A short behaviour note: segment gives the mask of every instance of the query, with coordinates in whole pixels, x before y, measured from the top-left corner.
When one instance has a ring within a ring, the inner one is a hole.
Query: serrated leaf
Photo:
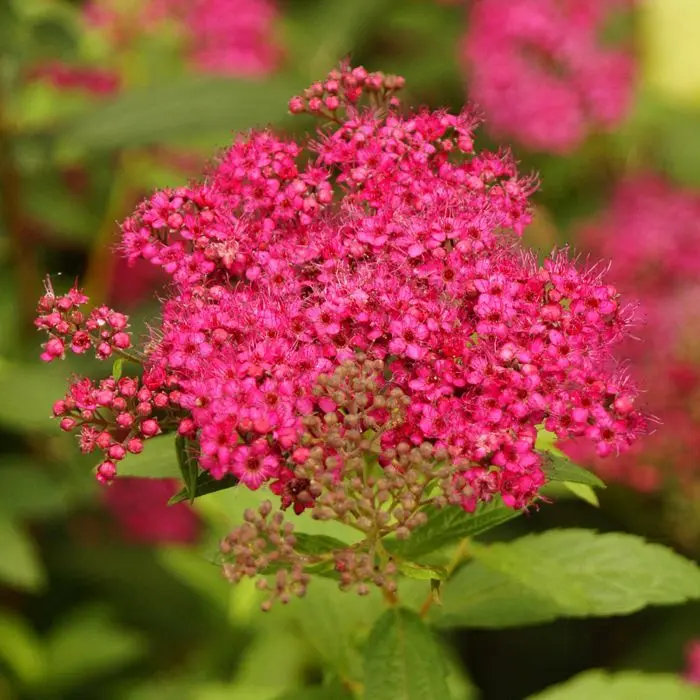
[[[460,627],[480,629],[499,629],[531,625],[552,621],[563,615],[561,609],[553,602],[541,597],[507,576],[491,570],[478,562],[473,562],[458,572],[442,590],[442,610],[433,609],[436,624],[441,627]]]
[[[543,459],[542,469],[549,481],[569,482],[573,483],[584,484],[592,487],[605,488],[605,484],[601,479],[591,472],[575,464],[565,456],[550,452],[548,453],[542,453]]]
[[[238,485],[239,481],[235,476],[229,474],[218,480],[211,476],[211,473],[202,471],[198,474],[194,488],[194,495],[191,499],[189,488],[185,487],[168,500],[168,505],[174,505],[188,500],[234,487]]]
[[[326,578],[317,578],[312,583],[313,592],[286,609],[284,614],[290,615],[303,634],[305,639],[314,649],[326,667],[332,669],[345,681],[359,682],[362,677],[362,657],[358,649],[359,644],[365,640],[374,623],[384,608],[381,597],[376,589],[371,590],[368,596],[349,595],[339,590],[337,582]]]
[[[531,697],[530,700],[610,700],[700,700],[700,688],[687,683],[677,675],[634,672],[623,672],[612,674],[597,670],[582,673],[566,683],[557,685]]]
[[[178,435],[175,440],[175,447],[181,475],[190,502],[194,501],[196,495],[196,490],[199,473],[199,463],[194,451],[194,443],[183,436]]]
[[[615,533],[601,534],[585,530],[571,529],[551,531],[489,546],[472,544],[469,551],[477,561],[463,568],[446,588],[444,596],[444,617],[440,624],[482,627],[506,627],[547,621],[560,617],[606,616],[628,614],[650,605],[674,604],[700,598],[700,567],[663,546],[649,543],[636,536]]]
[[[62,125],[62,144],[64,148],[86,150],[92,152],[166,143],[196,133],[240,131],[269,123],[271,117],[287,119],[287,100],[306,83],[295,76],[287,76],[261,81],[195,76],[189,76],[172,83],[166,83],[124,93],[109,101],[103,101]]]
[[[171,434],[166,434],[144,441],[144,450],[140,455],[128,454],[118,465],[118,475],[123,476],[149,478],[179,478],[181,474],[175,449],[175,436]]]
[[[427,507],[425,512],[428,517],[427,523],[415,529],[407,540],[388,539],[382,542],[390,553],[403,559],[414,560],[467,537],[472,537],[518,516],[523,512],[508,508],[495,502],[480,505],[473,514],[452,505],[441,509]]]
[[[0,562],[0,582],[11,587],[33,591],[40,589],[45,583],[44,571],[33,541],[24,531],[11,521],[0,519]]]
[[[392,608],[384,613],[376,622],[365,648],[365,697],[375,700],[444,700],[450,696],[446,680],[447,671],[443,654],[431,631],[414,612],[399,608]]]

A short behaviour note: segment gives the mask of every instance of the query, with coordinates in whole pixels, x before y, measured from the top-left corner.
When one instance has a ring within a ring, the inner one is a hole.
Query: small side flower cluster
[[[575,149],[591,131],[613,127],[625,116],[631,102],[634,62],[630,51],[604,46],[601,35],[605,22],[630,1],[588,0],[474,0],[469,11],[469,28],[463,44],[463,53],[469,77],[469,94],[484,110],[493,132],[500,136],[512,136],[529,148],[562,153]]]
[[[460,507],[469,513],[494,500],[519,510],[534,504],[545,479],[535,442],[540,425],[563,439],[578,436],[590,440],[601,457],[623,451],[646,429],[646,419],[634,406],[637,391],[612,358],[612,348],[627,336],[631,313],[597,267],[582,269],[562,251],[554,251],[543,263],[517,246],[517,236],[530,221],[529,197],[535,186],[532,178],[520,178],[509,152],[476,152],[473,137],[478,121],[471,112],[403,111],[395,94],[403,79],[344,65],[289,103],[292,112],[310,111],[331,122],[300,143],[261,130],[241,137],[213,164],[205,181],[152,195],[122,225],[122,248],[129,262],[144,260],[162,269],[172,280],[159,325],[140,357],[145,367],[143,380],[123,393],[124,378],[99,385],[75,383],[57,414],[77,422],[90,448],[91,429],[111,436],[102,480],[113,478],[115,448],[171,430],[188,439],[203,471],[215,479],[234,478],[249,489],[269,488],[284,509],[308,510],[319,520],[337,520],[363,534],[361,546],[309,554],[271,512],[253,514],[223,545],[235,554],[226,571],[232,579],[281,565],[268,554],[284,544],[285,574],[278,574],[275,598],[306,589],[300,572],[315,564],[333,566],[344,584],[363,593],[370,582],[392,595],[397,564],[381,545],[384,537],[406,538],[425,521],[425,506]]]
[[[64,357],[67,347],[75,354],[82,354],[93,348],[98,359],[107,359],[115,352],[125,351],[131,347],[131,338],[128,332],[128,317],[105,306],[94,309],[87,315],[79,309],[89,301],[86,296],[76,289],[71,289],[67,294],[60,296],[55,295],[49,284],[46,293],[39,302],[38,310],[39,314],[35,322],[36,327],[49,332],[50,340],[44,344],[41,359],[48,362]]]

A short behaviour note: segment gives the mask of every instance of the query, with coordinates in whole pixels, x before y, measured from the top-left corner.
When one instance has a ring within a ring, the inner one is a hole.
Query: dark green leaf
[[[194,443],[181,435],[178,435],[175,440],[175,445],[177,457],[182,479],[184,483],[188,499],[193,502],[197,494],[197,485],[199,473],[199,463],[195,451]]]
[[[450,506],[441,509],[427,508],[428,523],[415,529],[407,540],[388,539],[383,543],[390,553],[403,559],[413,560],[429,554],[466,537],[472,537],[518,516],[523,512],[508,508],[495,502],[480,505],[475,512],[470,514],[458,507]]]
[[[605,488],[604,482],[591,472],[575,464],[570,460],[564,456],[558,454],[542,452],[543,461],[542,468],[549,481],[568,482],[582,484],[599,488]]]
[[[168,502],[169,505],[173,505],[205,495],[235,487],[239,482],[235,476],[229,474],[218,480],[211,476],[209,472],[202,471],[198,474],[194,488],[194,495],[190,496],[190,491],[186,486],[182,489],[171,498]]]
[[[445,700],[451,696],[446,681],[447,672],[443,653],[430,630],[414,612],[399,608],[392,608],[384,613],[376,622],[365,648],[365,697],[375,700]]]
[[[268,124],[271,119],[278,121],[287,117],[287,104],[290,97],[304,87],[305,81],[295,76],[286,76],[264,81],[252,81],[190,76],[173,83],[157,85],[121,94],[115,99],[97,104],[85,113],[64,124],[62,132],[63,144],[66,148],[93,151],[118,149],[165,143],[195,134],[237,131]]]
[[[582,674],[565,683],[555,686],[533,696],[530,700],[696,700],[700,700],[700,688],[691,685],[675,674],[656,674],[637,672],[624,672],[611,674],[600,670],[593,670]]]
[[[294,534],[296,541],[295,549],[303,554],[312,555],[322,555],[331,552],[345,549],[350,545],[336,538],[324,535],[320,535],[308,534],[299,532]]]

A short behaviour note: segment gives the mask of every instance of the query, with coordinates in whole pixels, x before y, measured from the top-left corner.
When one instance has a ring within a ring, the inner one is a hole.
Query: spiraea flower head
[[[607,129],[617,124],[625,115],[631,102],[634,71],[634,62],[631,52],[606,45],[602,37],[605,26],[612,15],[632,4],[632,0],[474,0],[469,9],[469,28],[463,44],[463,54],[467,69],[470,95],[485,111],[490,128],[499,136],[513,137],[529,148],[560,153],[568,152],[576,148],[590,132]]]
[[[474,134],[478,121],[470,111],[404,110],[396,97],[402,78],[343,65],[290,101],[291,112],[314,114],[324,120],[314,137],[298,142],[263,130],[239,136],[198,184],[155,193],[122,223],[122,248],[129,261],[147,260],[172,279],[160,322],[142,352],[143,378],[74,382],[68,396],[54,409],[66,430],[80,429],[84,450],[100,449],[107,456],[98,470],[105,482],[114,478],[119,459],[159,433],[177,431],[210,479],[239,481],[239,488],[270,490],[272,496],[220,545],[230,579],[276,569],[270,597],[283,601],[306,590],[309,570],[330,565],[341,576],[341,586],[365,593],[371,583],[393,596],[397,565],[381,546],[382,537],[409,538],[426,520],[426,505],[472,511],[493,501],[521,511],[535,503],[546,479],[535,443],[541,425],[562,439],[577,436],[590,440],[600,456],[624,451],[645,428],[645,417],[634,408],[636,389],[616,368],[610,351],[627,333],[631,313],[597,267],[582,269],[563,251],[554,251],[542,264],[516,240],[531,218],[529,199],[536,182],[519,176],[510,153],[475,151]],[[279,509],[346,524],[364,537],[362,543],[319,555],[283,519]],[[66,344],[83,326],[65,316],[70,310],[40,321],[53,338]],[[116,345],[109,324],[104,338],[87,332],[88,341]],[[42,319],[62,301],[45,301]]]

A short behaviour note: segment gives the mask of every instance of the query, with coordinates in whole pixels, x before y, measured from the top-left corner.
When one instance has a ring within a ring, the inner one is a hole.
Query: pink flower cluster
[[[120,87],[120,80],[118,75],[112,71],[90,66],[72,65],[58,61],[51,61],[34,67],[28,74],[29,79],[49,83],[59,90],[64,91],[81,91],[99,97],[108,96],[118,91]]]
[[[604,24],[613,12],[631,3],[627,0],[475,0],[471,5],[468,32],[463,43],[463,54],[468,70],[470,96],[484,109],[491,128],[498,136],[512,136],[529,148],[562,153],[575,149],[590,131],[612,127],[623,118],[630,104],[634,69],[632,54],[623,50],[605,46],[600,37]]]
[[[612,360],[610,349],[627,335],[629,314],[598,268],[580,269],[560,250],[542,263],[516,245],[516,237],[530,221],[529,198],[535,183],[519,177],[510,154],[475,151],[473,137],[477,121],[470,112],[420,111],[401,113],[394,93],[401,79],[343,66],[290,102],[291,110],[324,113],[332,124],[300,143],[262,131],[239,137],[212,167],[205,180],[187,187],[157,192],[123,223],[123,250],[130,261],[144,259],[166,271],[173,287],[162,308],[162,323],[145,350],[147,405],[162,395],[163,411],[179,409],[179,432],[196,441],[201,467],[218,479],[231,474],[253,490],[267,483],[291,505],[298,472],[309,460],[337,471],[343,467],[343,434],[354,447],[366,431],[381,431],[379,463],[387,471],[401,469],[402,455],[415,446],[448,460],[468,511],[500,494],[507,505],[520,509],[532,503],[545,480],[534,444],[540,424],[563,439],[577,435],[592,441],[601,457],[626,449],[645,428],[645,418],[632,407],[637,393]],[[381,373],[350,399],[339,388],[338,369],[361,358],[383,362]],[[121,380],[109,389],[105,411],[76,403],[78,410],[99,411],[101,417],[139,413],[140,398],[122,397]],[[306,426],[332,426],[334,438],[310,451]],[[392,388],[406,398],[400,418],[388,411],[385,396]],[[148,437],[143,418],[126,427],[127,434]],[[362,409],[351,427],[343,408],[349,401]],[[158,376],[158,387],[148,387],[151,377]],[[366,95],[376,107],[361,106]]]
[[[700,348],[697,343],[700,324],[700,199],[697,192],[680,188],[655,175],[646,174],[634,177],[620,184],[609,208],[600,218],[585,225],[579,235],[579,244],[593,255],[613,259],[610,276],[620,288],[631,293],[640,300],[640,310],[646,322],[637,333],[639,338],[625,344],[624,351],[633,361],[634,369],[648,378],[649,408],[664,424],[673,426],[673,431],[658,430],[617,461],[595,461],[596,469],[606,478],[624,482],[641,491],[653,491],[668,483],[677,482],[686,491],[692,482],[698,483],[700,456],[700,421],[696,408],[700,395]],[[567,448],[580,458],[586,453],[581,448]]]

